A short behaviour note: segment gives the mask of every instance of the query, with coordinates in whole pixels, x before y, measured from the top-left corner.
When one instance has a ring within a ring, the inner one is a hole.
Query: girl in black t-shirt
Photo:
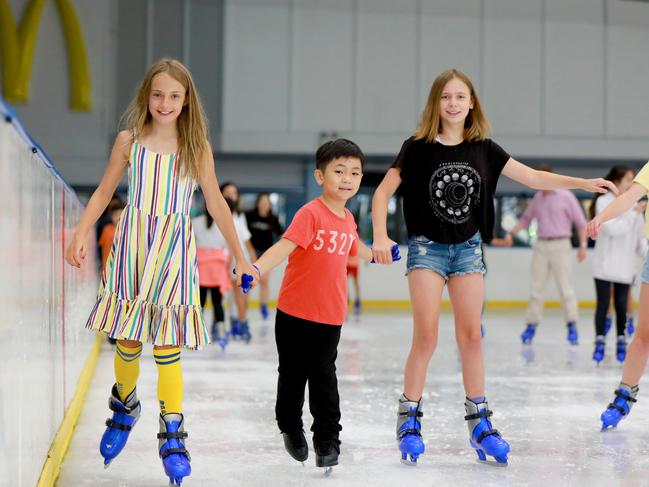
[[[246,213],[248,227],[251,234],[251,242],[258,255],[261,255],[273,245],[277,239],[283,232],[278,218],[272,211],[272,205],[268,193],[263,192],[258,194],[254,209]],[[260,310],[264,321],[268,319],[268,310],[269,284],[270,272],[266,271],[259,281],[260,291]]]
[[[420,434],[421,398],[429,362],[437,343],[439,313],[443,288],[447,284],[454,313],[457,342],[461,358],[466,399],[465,404],[471,444],[483,462],[489,456],[506,465],[509,445],[492,426],[489,418],[491,414],[484,395],[484,371],[480,329],[485,269],[482,257],[482,240],[491,240],[494,221],[493,195],[501,172],[512,179],[534,189],[578,188],[594,192],[615,191],[614,185],[603,179],[588,180],[533,170],[510,157],[501,147],[488,138],[490,127],[470,79],[459,70],[450,69],[439,75],[433,83],[415,135],[405,141],[398,156],[374,194],[372,208],[374,233],[373,254],[377,263],[391,264],[391,248],[395,243],[387,236],[386,223],[388,201],[398,187],[402,186],[405,219],[409,239],[407,269],[414,324],[412,345],[405,369],[403,394],[399,400],[397,431],[403,463],[415,463],[425,448]]]

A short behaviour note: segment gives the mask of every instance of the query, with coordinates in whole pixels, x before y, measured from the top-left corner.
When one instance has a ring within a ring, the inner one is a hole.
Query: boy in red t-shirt
[[[353,216],[345,207],[346,202],[356,194],[361,182],[364,156],[357,144],[345,139],[338,139],[324,144],[317,150],[314,177],[322,189],[322,195],[300,208],[282,238],[262,255],[256,263],[260,274],[269,271],[289,256],[279,295],[276,316],[275,333],[279,359],[276,419],[283,436],[286,449],[293,458],[302,462],[308,458],[308,447],[303,430],[302,413],[306,384],[309,383],[309,407],[313,417],[313,444],[316,455],[316,466],[328,468],[337,464],[340,450],[340,412],[335,363],[341,328],[347,309],[347,279],[346,270],[348,255],[356,255],[369,262],[372,258],[371,250],[359,240]]]

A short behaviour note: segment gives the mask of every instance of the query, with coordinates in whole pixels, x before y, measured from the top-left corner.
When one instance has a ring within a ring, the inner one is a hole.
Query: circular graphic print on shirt
[[[443,221],[455,224],[461,224],[466,222],[471,218],[472,209],[479,201],[481,179],[479,173],[466,163],[458,162],[452,162],[441,165],[433,174],[430,180],[429,187],[430,203],[437,217]]]

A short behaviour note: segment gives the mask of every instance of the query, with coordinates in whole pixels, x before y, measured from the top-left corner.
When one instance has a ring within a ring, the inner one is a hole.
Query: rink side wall
[[[488,271],[485,280],[485,300],[488,307],[508,307],[521,308],[526,306],[529,297],[532,248],[496,248],[484,246],[484,255]],[[401,245],[402,260],[389,266],[369,265],[361,265],[360,270],[361,296],[365,307],[394,308],[409,308],[409,301],[407,280],[405,276],[406,266],[407,247]],[[592,248],[583,263],[577,263],[576,248],[574,252],[573,271],[575,289],[580,306],[590,308],[594,306],[595,292],[592,270]],[[549,277],[545,296],[546,306],[560,307],[561,299],[554,279]],[[272,272],[270,283],[271,288],[270,296],[277,296],[283,274],[284,264]],[[258,297],[257,291],[252,290],[251,305],[256,306]],[[635,283],[634,294],[636,302],[639,296],[639,284]],[[448,295],[445,289],[443,297],[445,307],[449,306]],[[638,273],[643,263],[639,260]],[[350,282],[350,292],[353,296],[353,290]]]
[[[0,368],[0,449],[0,469],[3,485],[33,486],[38,483],[44,464],[48,463],[53,472],[58,472],[58,466],[46,461],[51,453],[63,455],[59,448],[49,452],[57,431],[61,429],[66,412],[72,409],[78,381],[96,337],[84,329],[85,320],[95,299],[98,281],[95,265],[95,234],[88,241],[85,266],[75,270],[64,262],[64,250],[82,213],[83,205],[61,177],[45,153],[26,131],[12,109],[0,98],[0,228],[0,306],[3,316],[0,325],[3,347],[3,359]],[[53,476],[50,482],[41,485],[53,485]]]

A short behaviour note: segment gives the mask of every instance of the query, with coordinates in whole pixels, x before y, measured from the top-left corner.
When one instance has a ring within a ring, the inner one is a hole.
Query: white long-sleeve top
[[[642,215],[631,209],[616,218],[604,223],[595,244],[593,266],[593,274],[596,279],[625,284],[631,284],[634,276],[638,271],[638,258],[644,259],[647,252],[648,246],[644,231],[644,220]],[[600,214],[616,197],[610,192],[603,195],[596,200],[596,214]]]

